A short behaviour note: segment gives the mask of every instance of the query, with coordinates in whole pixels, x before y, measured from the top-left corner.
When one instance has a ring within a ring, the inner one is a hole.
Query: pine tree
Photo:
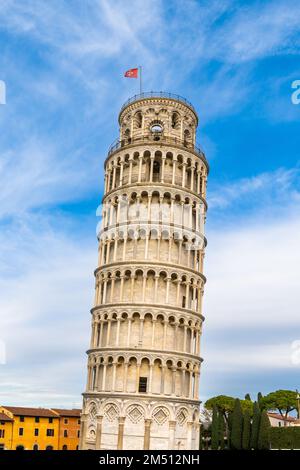
[[[219,437],[219,441],[220,449],[223,450],[224,450],[225,446],[224,436],[225,430],[225,425],[223,413],[219,412],[218,419],[218,425]]]
[[[260,424],[259,428],[258,439],[258,449],[261,450],[269,450],[270,448],[270,423],[268,415],[266,410],[263,410],[261,414]]]
[[[232,415],[232,421],[231,442],[231,449],[236,450],[241,450],[242,446],[242,437],[243,415],[240,400],[236,398],[234,408]]]
[[[250,449],[250,445],[251,425],[251,419],[250,414],[248,410],[247,409],[244,413],[243,424],[242,443],[242,449],[244,450],[248,450]]]
[[[212,421],[211,438],[211,449],[214,450],[218,450],[219,446],[219,425],[218,414],[219,416],[218,410],[216,406],[214,406],[213,409]]]
[[[261,413],[259,406],[257,402],[254,403],[253,417],[251,431],[250,448],[256,450],[257,448],[260,423]]]

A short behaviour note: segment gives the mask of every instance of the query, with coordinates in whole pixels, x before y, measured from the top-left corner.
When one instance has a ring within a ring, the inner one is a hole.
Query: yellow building
[[[0,450],[8,449],[11,448],[12,443],[12,439],[13,423],[14,423],[13,418],[2,412],[0,407]]]
[[[79,409],[65,410],[67,409],[51,409],[60,417],[59,432],[58,450],[78,450],[79,443],[80,427],[80,420],[81,410]]]
[[[79,440],[80,418],[80,414],[81,410],[71,410],[36,408],[15,407],[7,406],[0,406],[0,450],[74,450],[78,449]]]

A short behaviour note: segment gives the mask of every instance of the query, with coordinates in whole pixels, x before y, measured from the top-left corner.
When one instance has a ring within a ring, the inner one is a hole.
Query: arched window
[[[37,444],[36,444],[34,445],[33,446],[33,450],[35,451],[39,450],[39,448]]]
[[[159,181],[160,169],[160,162],[156,161],[154,161],[153,164],[153,181],[155,182]]]
[[[127,142],[128,143],[130,143],[131,142],[130,129],[126,129],[124,135]]]
[[[62,450],[66,450],[64,451],[68,450],[68,446],[67,445],[63,445]]]
[[[137,129],[141,128],[142,126],[142,113],[139,111],[138,110],[134,116],[134,128]]]
[[[190,144],[192,140],[191,139],[191,134],[189,130],[187,128],[184,132],[184,144],[186,145]]]
[[[180,125],[180,117],[178,113],[176,112],[175,111],[172,115],[172,118],[171,125],[173,129],[179,129]]]

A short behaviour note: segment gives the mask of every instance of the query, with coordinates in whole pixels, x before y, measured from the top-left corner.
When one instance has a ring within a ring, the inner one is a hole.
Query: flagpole
[[[140,76],[140,94],[142,94],[142,66],[139,66]]]

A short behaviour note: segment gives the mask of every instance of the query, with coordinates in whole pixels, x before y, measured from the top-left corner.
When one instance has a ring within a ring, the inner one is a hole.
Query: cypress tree
[[[218,419],[218,423],[219,439],[220,449],[223,450],[224,450],[225,446],[224,436],[225,430],[225,425],[223,413],[219,412]]]
[[[248,450],[250,449],[250,445],[251,425],[251,419],[250,414],[248,410],[246,410],[244,414],[243,424],[242,443],[242,449],[244,450]]]
[[[212,420],[211,439],[211,449],[214,450],[218,450],[219,446],[219,431],[218,410],[216,406],[217,405],[214,405],[213,410]]]
[[[231,447],[231,440],[232,422],[232,413],[231,411],[228,415],[227,424],[227,448],[230,449]]]
[[[258,404],[261,410],[263,409],[263,396],[261,392],[258,392],[257,399]]]
[[[245,396],[245,400],[251,401],[251,397],[249,393],[248,392]]]
[[[231,449],[236,450],[241,450],[242,446],[242,435],[243,419],[243,415],[241,407],[240,399],[236,399],[235,402],[234,409],[232,415],[232,420],[231,441]]]
[[[258,439],[258,449],[261,450],[269,450],[270,448],[270,423],[268,415],[266,410],[263,410],[261,414],[260,424],[259,428]]]
[[[257,402],[254,403],[253,416],[251,432],[250,447],[250,448],[256,450],[257,448],[260,423],[261,412],[259,406]]]

